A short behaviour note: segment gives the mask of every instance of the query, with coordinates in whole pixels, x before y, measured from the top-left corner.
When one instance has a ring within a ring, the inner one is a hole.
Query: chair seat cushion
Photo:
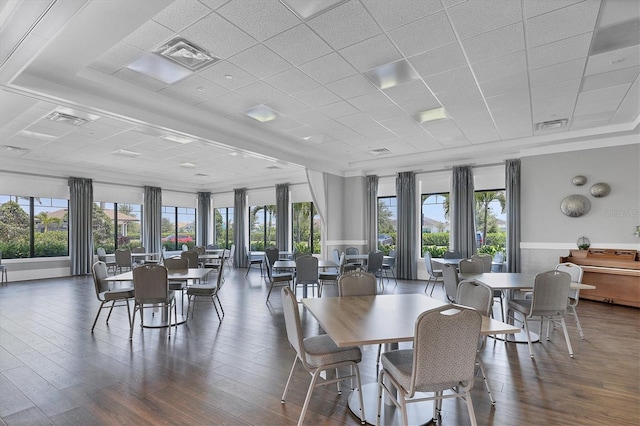
[[[162,304],[166,303],[166,304],[170,303],[175,299],[175,295],[174,291],[170,290],[169,290],[166,298],[158,297],[151,298],[147,298],[139,299],[141,298],[136,298],[136,302],[142,304]]]
[[[205,296],[213,294],[216,288],[216,285],[192,285],[187,289],[187,293],[188,295],[199,296]]]
[[[510,300],[508,304],[509,308],[513,309],[517,311],[528,315],[531,310],[532,299],[512,299],[514,300]]]
[[[361,350],[357,347],[338,347],[328,335],[324,334],[322,335],[308,337],[304,339],[304,345],[307,359],[307,363],[315,367],[324,365],[348,361],[360,362],[362,358]]]
[[[119,288],[114,290],[110,290],[102,293],[102,297],[106,300],[117,300],[125,298],[130,298],[134,297],[134,289],[129,287],[124,288]]]
[[[186,281],[169,281],[168,285],[170,290],[182,290],[186,288],[187,287],[186,283],[187,285]]]

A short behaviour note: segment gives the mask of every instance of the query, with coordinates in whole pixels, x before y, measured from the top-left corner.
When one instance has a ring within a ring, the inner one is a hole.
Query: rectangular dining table
[[[295,260],[278,260],[274,262],[273,267],[275,269],[284,269],[292,271],[296,271],[296,264]],[[340,266],[332,260],[318,260],[318,269],[334,268],[338,268]],[[306,284],[303,288],[303,297],[307,297],[307,287]]]
[[[421,294],[389,294],[370,296],[305,298],[301,301],[338,347],[385,344],[385,350],[395,348],[397,343],[414,341],[415,320],[424,311],[445,306],[455,309],[455,306]],[[378,392],[377,382],[361,386],[364,401],[366,419],[369,424],[376,424]],[[504,334],[517,333],[520,328],[483,316],[481,331],[482,335]],[[422,424],[428,422],[432,413],[430,402],[410,404],[407,409],[410,424]],[[401,413],[394,406],[384,403],[381,417],[381,424],[398,424],[401,420]],[[355,392],[349,398],[349,407],[354,414],[359,413],[359,400]]]

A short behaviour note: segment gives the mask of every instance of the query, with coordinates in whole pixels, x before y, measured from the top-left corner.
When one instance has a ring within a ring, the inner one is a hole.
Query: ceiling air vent
[[[554,120],[536,123],[536,130],[550,130],[562,128],[567,126],[568,120],[569,119],[560,119],[558,120]]]
[[[378,149],[374,149],[369,151],[369,153],[375,156],[391,153],[389,152],[391,151],[386,148],[380,148]]]
[[[269,166],[267,167],[266,168],[266,169],[271,170],[278,170],[282,168],[278,166]]]
[[[45,117],[48,119],[57,122],[69,124],[76,126],[80,126],[88,122],[89,120],[72,115],[64,113],[57,111],[55,111]]]
[[[194,72],[202,69],[220,60],[220,58],[215,57],[193,43],[179,37],[173,39],[158,50],[159,54],[189,69]]]

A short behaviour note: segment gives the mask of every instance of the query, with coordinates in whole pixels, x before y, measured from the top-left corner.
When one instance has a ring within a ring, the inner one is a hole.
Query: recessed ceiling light
[[[229,74],[227,74],[226,73],[225,78],[229,80],[233,79],[233,76]]]
[[[21,130],[18,134],[25,137],[38,140],[45,141],[51,141],[57,138],[57,136],[46,134],[31,131],[25,130]]]
[[[385,154],[392,152],[386,148],[380,148],[378,149],[374,149],[369,151],[369,153],[375,156]]]
[[[271,170],[281,169],[281,167],[277,166],[269,166],[265,168]]]
[[[249,109],[244,112],[244,114],[258,121],[263,122],[267,122],[275,119],[278,117],[278,113],[270,108],[264,105],[259,105]]]
[[[4,145],[1,147],[7,151],[18,153],[25,153],[29,151],[29,149],[21,147],[14,146],[8,145]]]
[[[413,68],[405,59],[380,66],[364,73],[367,78],[375,85],[382,90],[390,88],[409,81],[418,79],[420,77]]]
[[[536,123],[536,130],[549,130],[558,129],[566,126],[568,122],[568,119],[564,118],[566,119],[561,119],[542,122]]]
[[[195,168],[196,166],[196,164],[189,162],[184,162],[180,164],[181,167],[190,168]]]
[[[441,107],[442,108],[438,108],[417,113],[414,117],[419,123],[423,123],[436,120],[448,118],[445,110]]]
[[[120,149],[113,151],[112,154],[122,156],[133,158],[137,157],[142,154],[141,153],[133,151],[131,151],[123,149]]]
[[[164,57],[158,55],[154,53],[146,52],[140,57],[129,64],[127,68],[143,74],[168,84],[173,84],[193,74],[193,71],[178,64]]]
[[[166,140],[182,144],[185,144],[193,142],[193,140],[189,138],[171,134],[167,134],[160,137]]]
[[[47,119],[60,123],[70,124],[76,126],[80,126],[88,122],[89,120],[82,118],[69,114],[64,113],[59,111],[55,111],[46,116]]]
[[[347,0],[311,0],[313,1],[305,0],[280,0],[282,4],[295,14],[302,19],[308,19],[319,14],[337,6],[340,4],[345,2]]]
[[[210,176],[207,174],[201,173],[198,173],[194,174],[194,176],[199,177],[206,177]]]

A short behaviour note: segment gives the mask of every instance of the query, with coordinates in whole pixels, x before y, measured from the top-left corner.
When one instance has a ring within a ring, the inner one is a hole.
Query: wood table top
[[[484,273],[482,274],[460,274],[460,279],[475,279],[496,290],[519,290],[532,289],[536,274],[528,273]],[[596,287],[592,285],[574,282],[571,282],[570,288],[573,290],[582,290],[595,289]]]
[[[421,294],[394,294],[390,295],[340,297],[305,298],[301,301],[336,344],[341,347],[403,342],[413,340],[416,318],[424,311],[445,306],[455,306]],[[483,316],[482,329],[482,335],[503,334],[517,333],[521,329]]]
[[[212,271],[208,268],[190,268],[187,270],[175,270],[169,271],[168,275],[168,279],[176,281],[185,280],[199,280],[203,278]],[[110,282],[121,281],[133,281],[133,271],[129,271],[117,275],[111,276],[104,278],[104,281]]]

